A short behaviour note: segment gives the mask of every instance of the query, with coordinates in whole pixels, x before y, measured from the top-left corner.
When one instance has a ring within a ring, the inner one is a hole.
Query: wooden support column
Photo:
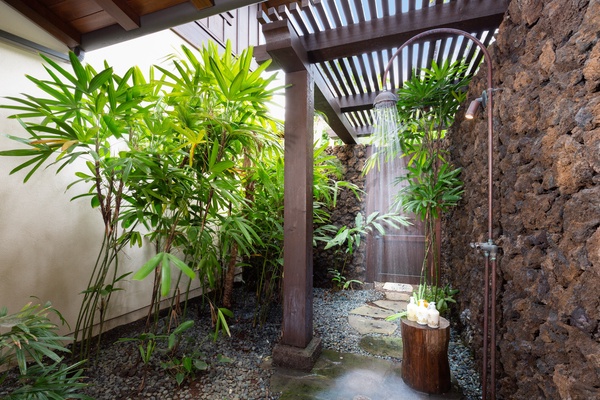
[[[304,70],[286,74],[286,103],[284,136],[285,152],[284,198],[284,311],[282,343],[298,347],[305,348],[312,339],[313,321],[312,294],[313,288],[312,216],[313,198],[313,145],[314,95],[314,82],[311,72]]]
[[[264,31],[267,51],[286,73],[286,103],[284,137],[285,155],[284,188],[284,267],[283,290],[283,334],[281,340],[273,349],[273,361],[275,365],[302,370],[311,370],[321,352],[321,340],[313,336],[313,262],[312,258],[313,214],[313,163],[314,75],[313,67],[306,60],[306,53],[300,44],[298,38],[286,21],[280,21]]]

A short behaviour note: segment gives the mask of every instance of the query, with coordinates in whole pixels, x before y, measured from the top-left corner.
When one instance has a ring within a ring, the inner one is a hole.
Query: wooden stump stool
[[[402,376],[404,381],[409,387],[422,392],[432,394],[440,394],[449,391],[451,387],[451,381],[448,357],[448,349],[450,334],[449,321],[441,317],[438,329],[421,325],[403,318],[401,322],[401,332],[403,344]]]

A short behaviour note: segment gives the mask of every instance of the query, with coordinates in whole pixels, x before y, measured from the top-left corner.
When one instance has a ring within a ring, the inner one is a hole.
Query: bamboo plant
[[[401,128],[399,132],[401,145],[404,155],[408,157],[407,174],[396,179],[396,183],[407,182],[398,194],[396,201],[404,210],[413,213],[425,224],[425,255],[422,268],[420,287],[416,295],[421,298],[434,287],[432,301],[439,302],[444,292],[440,286],[440,263],[437,245],[438,240],[435,227],[442,214],[459,202],[463,192],[462,183],[459,178],[461,168],[456,168],[446,159],[443,141],[448,127],[452,124],[459,106],[467,98],[464,90],[470,79],[465,73],[468,66],[460,61],[438,65],[433,61],[430,69],[424,68],[398,90],[397,109]],[[427,269],[428,262],[431,267]]]

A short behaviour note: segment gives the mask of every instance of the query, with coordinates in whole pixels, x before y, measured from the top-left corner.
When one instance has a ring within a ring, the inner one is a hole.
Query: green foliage
[[[331,268],[332,269],[328,269],[328,272],[331,277],[334,289],[339,290],[347,290],[352,288],[354,284],[362,286],[363,282],[359,280],[353,279],[348,280],[341,272],[335,269]]]
[[[228,336],[232,336],[231,335],[226,317],[233,318],[233,313],[229,310],[225,308],[221,307],[214,307],[211,302],[211,313],[213,322],[215,326],[215,331],[213,337],[214,342],[218,339],[218,335],[220,331],[224,331]]]
[[[314,242],[321,241],[325,243],[324,250],[335,248],[335,257],[338,262],[335,267],[328,270],[335,288],[340,289],[348,289],[353,283],[362,284],[359,280],[348,280],[344,275],[344,270],[349,258],[360,245],[363,236],[374,231],[384,236],[387,228],[393,228],[398,229],[402,226],[406,226],[410,224],[405,217],[394,213],[382,214],[378,212],[373,212],[365,219],[360,212],[356,215],[353,227],[343,226],[339,228],[333,225],[324,225],[315,229],[314,238]]]
[[[83,381],[83,365],[86,361],[80,361],[76,363],[68,366],[61,362],[56,362],[50,365],[41,366],[36,364],[30,367],[25,375],[19,377],[20,386],[8,395],[4,400],[45,400],[68,399],[81,399],[92,400],[92,398],[79,392],[87,386]]]
[[[58,173],[70,164],[78,168],[69,188],[81,183],[89,189],[72,199],[88,198],[92,207],[100,211],[104,224],[104,238],[87,287],[83,292],[83,301],[75,329],[76,340],[81,340],[80,351],[83,356],[88,356],[94,324],[100,323],[101,330],[111,297],[124,275],[118,273],[119,253],[126,245],[142,245],[144,235],[156,245],[158,254],[143,265],[134,278],[141,279],[155,272],[150,313],[157,315],[161,298],[173,292],[171,274],[173,270],[188,277],[188,286],[198,273],[201,284],[218,291],[222,282],[223,265],[228,265],[229,250],[236,245],[241,256],[249,256],[261,240],[251,219],[246,217],[250,206],[243,182],[262,154],[280,146],[276,123],[269,117],[267,105],[276,89],[270,87],[275,75],[265,79],[262,75],[268,62],[251,72],[252,49],[245,50],[237,57],[232,57],[230,43],[221,56],[216,45],[210,44],[198,52],[182,47],[180,56],[171,57],[171,68],[158,67],[150,71],[150,79],[146,80],[138,68],[131,68],[122,76],[115,75],[108,65],[99,73],[70,54],[70,71],[44,56],[48,80],[29,77],[41,90],[43,95],[8,98],[15,104],[1,106],[16,111],[12,117],[19,120],[27,132],[28,138],[10,137],[26,147],[0,152],[2,156],[27,158],[10,173],[26,170],[25,183],[43,164],[56,165]],[[242,166],[244,158],[249,160],[249,167]],[[174,250],[185,259],[174,256]],[[163,76],[155,78],[156,71]]]
[[[65,323],[60,313],[48,303],[43,305],[28,303],[19,312],[9,315],[6,308],[0,309],[0,367],[10,367],[16,361],[19,372],[18,387],[9,395],[8,399],[37,399],[88,398],[77,392],[86,386],[81,380],[84,360],[68,366],[63,363],[63,358],[60,354],[70,352],[63,344],[72,338],[57,335],[58,326],[49,319],[50,313]],[[0,382],[7,378],[0,376]]]
[[[453,289],[448,285],[441,287],[430,285],[420,285],[413,293],[416,302],[422,299],[426,300],[428,302],[435,302],[437,310],[442,314],[447,311],[449,307],[449,303],[456,303],[454,296],[460,291],[457,289]]]
[[[186,380],[194,376],[199,372],[208,370],[210,367],[206,360],[207,357],[202,353],[195,351],[189,354],[179,350],[179,343],[181,342],[184,332],[193,327],[195,321],[187,320],[177,326],[172,332],[163,334],[158,334],[147,332],[131,338],[121,338],[118,342],[136,342],[139,351],[140,357],[145,366],[144,373],[147,373],[148,368],[154,359],[158,358],[163,369],[173,376],[179,386]],[[219,354],[215,362],[222,363],[231,363],[232,360]],[[221,309],[222,316],[233,316],[228,310]],[[223,329],[229,330],[225,320]]]
[[[409,158],[406,175],[397,178],[395,183],[406,182],[406,186],[399,191],[396,201],[404,210],[413,213],[425,223],[426,248],[421,277],[421,285],[426,286],[430,279],[433,286],[439,286],[439,259],[433,245],[437,242],[435,224],[440,215],[459,202],[463,192],[462,183],[459,178],[461,168],[454,168],[446,159],[442,141],[445,136],[447,127],[451,125],[458,108],[465,99],[463,88],[467,86],[470,78],[464,75],[468,65],[459,61],[452,63],[446,62],[440,66],[433,62],[431,69],[423,69],[404,85],[398,92],[397,108],[401,129],[399,133],[402,148],[405,156]],[[427,273],[426,268],[428,262],[432,263],[432,270]]]
[[[268,115],[267,105],[276,89],[269,88],[274,76],[265,80],[261,75],[266,65],[251,73],[252,49],[245,50],[236,58],[232,56],[230,46],[220,55],[216,45],[211,44],[197,52],[182,46],[181,55],[171,57],[172,68],[155,67],[163,74],[158,87],[163,96],[159,107],[152,117],[151,126],[158,129],[148,129],[140,138],[137,157],[145,158],[145,168],[136,176],[137,180],[130,190],[134,206],[124,219],[130,224],[136,220],[151,230],[149,238],[155,242],[162,253],[150,260],[135,274],[134,279],[143,279],[154,270],[155,290],[152,299],[156,316],[161,298],[171,293],[171,266],[175,266],[182,273],[194,280],[193,270],[198,272],[201,283],[218,292],[222,289],[222,275],[229,263],[230,251],[235,245],[237,254],[248,257],[261,242],[253,221],[248,215],[251,211],[245,185],[246,180],[263,151],[281,146],[275,132],[276,126]],[[187,262],[178,262],[177,257],[166,255],[176,248],[183,252]]]
[[[435,302],[437,310],[442,314],[446,313],[449,307],[449,303],[456,303],[454,296],[460,291],[457,289],[453,289],[448,285],[444,287],[440,287],[427,285],[419,285],[416,291],[412,292],[416,302],[423,299],[428,303]],[[401,318],[405,318],[407,314],[407,310],[402,312],[393,314],[393,315],[386,317],[386,321],[392,321]]]
[[[361,213],[356,214],[354,227],[343,226],[339,229],[333,238],[328,239],[318,238],[327,242],[324,250],[335,247],[350,255],[353,254],[354,249],[360,247],[361,237],[376,230],[379,234],[384,235],[386,227],[390,227],[398,229],[402,226],[407,226],[409,223],[406,218],[400,215],[391,213],[382,215],[377,211],[372,213],[365,219]]]
[[[207,370],[210,366],[204,360],[205,356],[200,353],[196,353],[191,355],[184,355],[180,357],[172,357],[169,361],[161,363],[161,367],[169,372],[174,378],[179,386],[187,379],[194,376],[198,372]]]
[[[116,143],[126,143],[140,129],[140,125],[149,114],[148,103],[154,100],[153,84],[147,83],[138,68],[131,68],[122,76],[117,76],[109,66],[97,73],[89,64],[85,66],[70,52],[70,71],[47,57],[42,56],[48,76],[46,80],[28,76],[29,80],[36,84],[42,94],[38,97],[27,95],[7,98],[13,102],[0,107],[16,111],[10,118],[17,119],[29,135],[23,138],[8,136],[21,144],[21,148],[0,152],[0,156],[23,157],[27,159],[12,170],[11,174],[21,171],[26,171],[24,182],[29,181],[33,174],[45,164],[57,166],[57,174],[71,164],[79,169],[67,189],[81,183],[89,189],[72,199],[87,198],[93,208],[97,208],[102,216],[104,234],[98,256],[91,272],[88,287],[82,292],[83,300],[75,328],[75,339],[81,339],[81,357],[88,357],[94,324],[99,323],[101,328],[113,292],[117,290],[116,284],[123,276],[118,273],[118,253],[132,237],[130,232],[119,232],[118,225],[130,174],[136,167],[135,160],[128,157],[126,152],[118,151]]]

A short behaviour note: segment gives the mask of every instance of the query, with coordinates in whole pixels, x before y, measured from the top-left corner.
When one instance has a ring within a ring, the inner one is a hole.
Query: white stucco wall
[[[103,224],[98,210],[90,207],[89,200],[69,201],[75,195],[88,189],[84,186],[76,187],[65,193],[66,187],[73,179],[76,166],[57,175],[53,167],[39,171],[24,185],[23,180],[26,173],[22,171],[9,176],[11,169],[25,160],[0,157],[0,307],[6,306],[11,313],[18,310],[35,296],[43,302],[49,299],[74,328],[82,296],[78,293],[85,289],[101,244]],[[173,43],[177,46],[182,40],[170,31],[163,32],[87,54],[85,60],[100,69],[105,58],[120,72],[135,63],[144,70],[173,50]],[[25,73],[39,78],[47,76],[36,54],[0,41],[0,96],[17,96],[21,93],[35,93],[36,87],[26,79]],[[118,292],[112,298],[109,319],[120,317],[107,323],[107,328],[143,317],[150,299],[152,276],[143,282],[129,281],[120,286],[127,290]],[[6,119],[11,110],[1,109],[0,117],[0,151],[18,147],[18,143],[6,138],[6,134],[19,136],[25,133],[17,121]],[[126,249],[120,260],[122,271],[135,270],[152,255],[152,246],[148,245],[143,249]],[[46,35],[32,24],[26,31],[31,41],[38,35],[37,42],[56,49],[61,49],[62,45]],[[0,3],[0,14],[11,12],[4,3]],[[7,30],[3,24],[0,29]]]

